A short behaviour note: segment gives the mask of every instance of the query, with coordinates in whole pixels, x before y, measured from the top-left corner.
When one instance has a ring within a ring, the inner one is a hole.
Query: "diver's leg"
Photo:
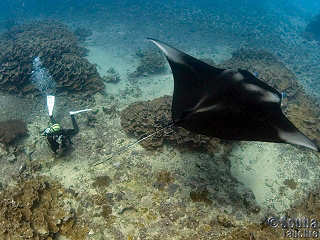
[[[73,127],[73,134],[77,134],[79,132],[79,128],[77,123],[75,119],[75,117],[72,113],[70,116],[72,121]]]
[[[73,129],[71,130],[66,130],[64,131],[68,134],[66,135],[74,135],[78,133],[79,132],[79,128],[74,116],[76,114],[84,112],[90,111],[93,109],[86,109],[77,111],[72,111],[68,112],[70,113],[71,121],[72,119]]]
[[[49,135],[51,136],[47,136],[47,143],[54,154],[55,152],[56,154],[58,147],[59,149],[59,145],[53,138],[53,136]]]

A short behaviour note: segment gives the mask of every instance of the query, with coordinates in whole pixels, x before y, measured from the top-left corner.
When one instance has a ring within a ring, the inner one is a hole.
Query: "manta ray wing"
[[[215,68],[195,58],[160,41],[154,39],[148,38],[155,44],[164,52],[173,73],[174,79],[174,91],[172,105],[172,117],[175,122],[182,118],[182,116],[187,109],[191,110],[191,109],[195,107],[195,103],[199,103],[206,94],[207,85],[209,80],[212,73],[220,73],[224,70]],[[214,92],[211,94],[218,95],[219,92],[218,89],[214,89]]]

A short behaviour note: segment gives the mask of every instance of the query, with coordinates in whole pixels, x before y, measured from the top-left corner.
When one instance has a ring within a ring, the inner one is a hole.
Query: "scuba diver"
[[[72,143],[71,141],[71,137],[77,134],[79,130],[77,123],[73,114],[70,113],[71,118],[73,126],[73,129],[63,129],[60,124],[56,122],[52,115],[51,117],[50,115],[50,120],[49,127],[44,130],[43,135],[44,136],[46,136],[47,142],[49,146],[51,149],[55,154],[64,152]]]
[[[49,126],[44,130],[42,135],[46,137],[48,145],[55,154],[60,154],[64,152],[65,152],[72,143],[71,141],[71,137],[75,135],[79,132],[79,128],[74,115],[78,113],[90,111],[92,109],[88,109],[77,111],[71,111],[70,114],[71,119],[73,127],[73,129],[63,129],[60,124],[56,122],[52,114],[53,110],[55,96],[47,96],[47,102],[49,114],[50,119]]]

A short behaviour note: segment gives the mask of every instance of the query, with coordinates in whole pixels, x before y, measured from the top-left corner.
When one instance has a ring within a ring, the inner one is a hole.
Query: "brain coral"
[[[7,92],[21,95],[36,94],[40,93],[32,84],[30,79],[32,70],[32,62],[35,57],[39,56],[43,64],[48,70],[56,82],[56,95],[63,92],[89,95],[103,89],[104,85],[94,65],[90,63],[84,57],[85,49],[78,46],[77,38],[73,33],[69,31],[65,25],[54,21],[39,21],[13,27],[7,32],[3,33],[0,37],[0,89]]]

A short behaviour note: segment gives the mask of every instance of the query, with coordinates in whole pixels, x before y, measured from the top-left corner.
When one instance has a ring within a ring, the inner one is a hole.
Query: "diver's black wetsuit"
[[[49,132],[51,133],[46,133],[45,135],[47,138],[48,145],[50,146],[51,150],[55,153],[57,153],[57,150],[61,149],[63,151],[69,146],[72,144],[71,139],[71,137],[78,133],[79,131],[78,125],[75,119],[74,115],[70,115],[71,117],[72,122],[73,126],[73,129],[64,129],[60,128],[59,131]],[[51,125],[53,125],[57,124],[53,116],[50,116],[50,121]]]

